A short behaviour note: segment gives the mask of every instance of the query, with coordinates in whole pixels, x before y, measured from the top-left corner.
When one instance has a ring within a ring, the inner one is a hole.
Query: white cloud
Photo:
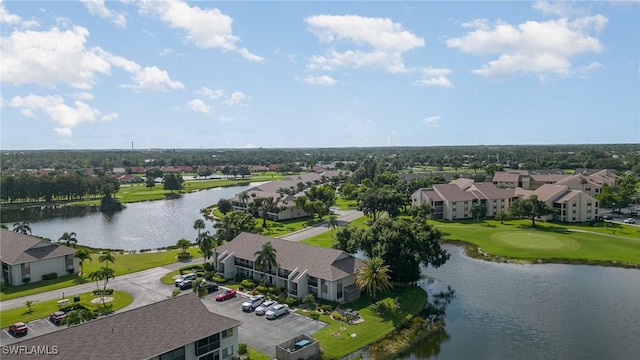
[[[188,108],[194,111],[203,113],[208,114],[212,111],[211,110],[210,106],[206,105],[201,99],[195,99],[188,102],[187,105]]]
[[[90,14],[95,15],[108,20],[112,22],[118,26],[122,28],[126,28],[126,17],[122,14],[109,10],[106,6],[104,0],[81,0]]]
[[[234,92],[223,102],[229,106],[241,104],[244,100],[248,100],[251,98],[250,97],[241,92],[237,91],[238,92]]]
[[[0,23],[2,23],[10,25],[17,25],[22,21],[21,17],[15,14],[12,14],[7,11],[2,1],[0,1]]]
[[[169,48],[166,48],[162,50],[159,54],[159,56],[166,56],[173,52],[173,50]]]
[[[233,117],[225,116],[223,115],[219,117],[219,121],[223,123],[228,123],[233,121],[234,120]]]
[[[359,48],[354,50],[346,50],[342,52],[332,49],[325,55],[316,55],[311,57],[308,64],[309,68],[330,71],[338,67],[353,66],[357,68],[362,67],[378,67],[383,68],[392,73],[406,71],[402,56],[404,52],[424,46],[424,39],[403,29],[402,25],[394,22],[387,18],[374,18],[351,15],[342,16],[324,15],[316,15],[305,19],[310,31],[322,42],[338,45],[345,41]]]
[[[603,47],[600,41],[588,34],[590,30],[600,31],[608,21],[606,17],[599,15],[571,20],[563,18],[543,22],[529,21],[515,25],[500,22],[491,27],[482,20],[466,24],[467,27],[475,27],[462,37],[452,38],[445,43],[451,48],[457,48],[466,53],[485,56],[498,53],[498,58],[485,64],[479,69],[473,70],[475,74],[493,78],[505,77],[517,73],[532,73],[544,77],[550,74],[555,74],[565,76],[571,75],[573,68],[572,61],[574,57],[580,57],[588,53],[599,53]]]
[[[178,0],[162,1],[147,1],[138,2],[141,12],[155,14],[163,21],[173,28],[183,29],[186,33],[186,38],[200,48],[216,48],[225,51],[232,51],[238,53],[246,59],[252,61],[263,61],[263,57],[253,54],[247,49],[236,46],[239,41],[238,37],[232,34],[232,29],[233,19],[229,16],[224,14],[218,9],[203,9],[196,6],[190,6],[186,3]]]
[[[171,80],[167,72],[160,69],[154,66],[146,67],[133,75],[134,85],[124,85],[124,87],[131,88],[140,91],[160,91],[164,92],[170,89],[174,90],[177,89],[184,89],[184,85],[180,82]]]
[[[241,147],[247,149],[252,149],[257,147],[256,145],[249,143],[246,144]]]
[[[72,129],[75,127],[87,122],[108,121],[117,117],[117,113],[113,113],[103,116],[100,111],[79,100],[74,101],[72,106],[66,104],[64,99],[60,95],[49,96],[29,95],[25,97],[17,96],[11,99],[9,105],[20,110],[26,116],[34,117],[38,113],[43,113],[57,125],[53,130],[61,136],[72,136]]]
[[[336,84],[336,80],[333,78],[329,76],[323,75],[325,76],[308,76],[304,78],[304,82],[310,85],[328,85],[328,86]]]
[[[426,118],[422,121],[428,126],[426,127],[437,127],[439,126],[440,116],[431,116]]]
[[[214,100],[224,95],[224,90],[222,89],[211,89],[206,87],[202,87],[201,89],[196,91],[195,93],[197,94],[201,94],[205,96],[211,100]]]
[[[588,78],[590,73],[591,73],[601,68],[603,66],[598,62],[593,61],[589,65],[580,67],[578,70],[579,73],[581,78]]]
[[[79,92],[73,94],[73,97],[79,100],[86,100],[84,101],[92,100],[95,98],[93,94],[86,92]]]
[[[576,7],[574,3],[567,1],[556,1],[552,3],[545,1],[538,1],[533,4],[532,8],[540,11],[545,14],[549,15],[564,16],[583,16],[587,14],[588,10]]]
[[[421,69],[422,79],[415,82],[415,84],[425,86],[434,86],[449,87],[453,87],[453,85],[450,81],[447,76],[453,71],[445,68],[438,68],[429,67]]]

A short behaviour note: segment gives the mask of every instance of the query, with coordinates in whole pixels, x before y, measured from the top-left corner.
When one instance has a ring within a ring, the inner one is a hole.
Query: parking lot
[[[241,304],[248,298],[239,292],[237,297],[226,301],[220,302],[215,302],[215,293],[206,296],[203,302],[210,311],[236,319],[243,323],[239,328],[239,342],[243,342],[251,347],[275,358],[275,347],[276,345],[296,336],[302,334],[310,335],[324,327],[326,324],[297,314],[292,311],[288,314],[274,320],[268,320],[263,316],[257,316],[254,312],[246,313],[241,310]]]
[[[4,345],[10,344],[37,336],[38,336],[55,331],[66,328],[67,325],[57,326],[52,323],[47,319],[40,319],[25,323],[29,329],[26,335],[19,335],[16,337],[8,332],[8,327],[2,328],[0,335],[0,343]]]

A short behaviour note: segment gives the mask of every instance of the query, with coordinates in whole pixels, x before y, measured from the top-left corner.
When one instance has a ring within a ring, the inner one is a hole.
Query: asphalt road
[[[316,236],[330,230],[327,223],[323,222],[314,226],[308,227],[298,231],[281,237],[281,239],[298,242],[308,238]],[[344,226],[348,223],[354,220],[363,216],[363,212],[354,210],[352,211],[340,211],[337,220],[340,226]]]

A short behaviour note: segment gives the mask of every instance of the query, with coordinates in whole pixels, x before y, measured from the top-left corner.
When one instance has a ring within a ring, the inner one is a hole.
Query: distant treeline
[[[83,175],[75,173],[71,174],[51,174],[39,177],[33,174],[26,172],[22,172],[17,176],[2,176],[0,187],[0,199],[5,203],[18,203],[50,201],[73,201],[89,199],[96,199],[108,195],[115,194],[119,188],[119,181],[113,176],[97,176]]]
[[[490,164],[526,169],[570,169],[583,168],[612,169],[620,171],[631,171],[640,175],[640,144],[586,144],[582,145],[524,145],[470,146],[403,147],[342,148],[282,149],[153,149],[129,150],[44,150],[18,151],[2,150],[2,172],[47,168],[66,171],[100,167],[108,171],[116,167],[149,166],[153,167],[168,166],[191,166],[195,168],[200,166],[279,165],[301,166],[307,168],[314,165],[338,162],[341,167],[353,169],[367,158],[374,158],[386,163],[398,171],[418,166],[448,167],[458,169],[482,170]]]

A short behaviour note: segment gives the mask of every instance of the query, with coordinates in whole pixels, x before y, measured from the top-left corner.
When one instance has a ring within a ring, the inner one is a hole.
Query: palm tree
[[[248,209],[247,202],[249,198],[249,196],[247,192],[245,190],[238,195],[238,197],[240,201],[243,205],[244,206],[244,210],[246,213]]]
[[[476,218],[476,222],[479,221],[479,217],[481,216],[485,206],[478,202],[473,202],[471,208],[471,212]]]
[[[107,251],[100,255],[98,259],[99,263],[103,263],[103,261],[108,269],[109,262],[113,264],[115,262],[115,258],[113,254],[109,251]]]
[[[183,238],[179,240],[178,241],[176,244],[177,247],[181,248],[183,256],[187,254],[187,249],[191,246],[191,242],[188,240]]]
[[[202,298],[208,294],[208,290],[204,287],[205,283],[205,280],[201,278],[202,279],[196,279],[193,283],[193,284],[192,288],[194,293],[196,293],[199,298]]]
[[[204,260],[203,265],[207,263],[205,262],[213,256],[212,251],[213,253],[214,243],[213,236],[209,235],[209,230],[199,235],[199,239],[198,245],[203,255]]]
[[[496,214],[495,219],[500,221],[501,224],[504,224],[504,221],[508,219],[508,213],[504,211],[501,211]]]
[[[104,280],[103,290],[101,293],[101,299],[104,307],[105,303],[104,297],[106,293],[107,285],[110,278],[114,278],[114,270],[111,268],[106,267],[102,267],[99,271],[101,272],[102,276],[102,280]]]
[[[79,261],[80,271],[81,277],[83,274],[83,265],[84,261],[89,260],[91,263],[92,259],[90,252],[86,249],[80,249],[75,252],[74,257],[78,259]]]
[[[331,236],[332,240],[334,237],[333,233],[335,228],[339,227],[339,223],[337,219],[337,215],[333,214],[330,214],[327,222],[328,226],[331,231]]]
[[[24,221],[21,223],[17,222],[13,224],[13,231],[27,235],[32,233],[32,231],[30,227],[30,223],[28,221]]]
[[[75,231],[70,233],[66,232],[58,239],[58,243],[63,243],[67,246],[76,247],[78,241],[77,240]]]
[[[70,327],[72,325],[80,324],[83,320],[81,315],[79,311],[77,310],[75,311],[71,311],[67,313],[63,321],[67,324],[67,327]]]
[[[206,228],[206,226],[205,222],[201,219],[197,219],[194,223],[193,228],[198,231],[198,238],[200,235],[202,230]]]
[[[253,254],[256,256],[254,263],[255,268],[261,271],[263,276],[262,277],[263,283],[267,271],[272,267],[277,267],[277,256],[276,249],[272,245],[270,240],[262,245],[261,249]]]
[[[361,290],[365,290],[371,299],[372,303],[375,303],[376,294],[378,291],[385,292],[392,288],[392,285],[390,279],[390,270],[389,266],[384,264],[384,260],[382,258],[374,257],[364,261],[364,266],[357,270],[355,278],[355,283]]]

